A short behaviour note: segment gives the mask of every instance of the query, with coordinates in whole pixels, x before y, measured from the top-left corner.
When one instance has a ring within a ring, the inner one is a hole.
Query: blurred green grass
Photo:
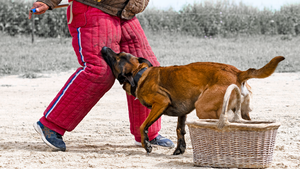
[[[275,72],[296,72],[300,70],[300,60],[298,55],[300,51],[298,44],[300,44],[300,37],[285,38],[284,36],[257,36],[229,38],[198,38],[190,36],[160,32],[146,32],[149,42],[154,52],[162,66],[177,65],[181,65],[200,61],[219,62],[233,65],[242,70],[246,70],[249,68],[259,68],[263,66],[275,56],[285,56],[286,60],[281,63]],[[17,36],[13,37],[0,33],[0,75],[9,75],[14,74],[23,75],[23,77],[35,77],[31,73],[56,72],[60,72],[65,71],[79,67],[79,65],[71,44],[71,38],[36,38],[35,43],[31,44],[31,37],[27,36]]]

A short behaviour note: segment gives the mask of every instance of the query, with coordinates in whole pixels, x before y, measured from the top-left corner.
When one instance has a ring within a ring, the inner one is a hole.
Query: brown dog
[[[265,78],[271,75],[275,70],[279,62],[285,59],[281,56],[275,57],[261,69],[250,69],[246,71],[242,71],[233,66],[225,64],[208,62],[197,62],[182,66],[156,67],[152,67],[151,63],[145,59],[136,57],[130,54],[122,52],[117,54],[109,48],[103,46],[102,55],[112,70],[114,75],[119,81],[123,85],[123,89],[129,94],[136,96],[143,105],[151,109],[150,113],[140,128],[142,145],[149,154],[152,150],[147,133],[148,128],[162,115],[178,116],[177,131],[176,129],[178,139],[176,149],[173,154],[183,154],[186,148],[184,136],[186,132],[185,125],[187,114],[196,109],[197,116],[201,119],[218,119],[221,113],[224,95],[227,87],[232,84],[236,84],[240,89],[243,97],[241,112],[243,119],[250,120],[249,113],[251,110],[249,106],[251,92],[250,87],[246,82],[250,78]],[[236,96],[234,92],[230,99],[230,103],[227,109],[235,111],[236,105]]]

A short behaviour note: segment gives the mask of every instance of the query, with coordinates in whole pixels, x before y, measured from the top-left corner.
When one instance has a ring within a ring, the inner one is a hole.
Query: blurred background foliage
[[[272,10],[266,8],[262,10],[242,3],[233,3],[227,0],[222,0],[218,1],[206,1],[202,3],[197,3],[184,6],[181,10],[177,11],[172,9],[166,10],[161,10],[154,8],[148,8],[142,13],[137,15],[143,28],[148,31],[164,31],[189,35],[197,37],[232,37],[240,35],[288,35],[295,36],[300,34],[300,4],[289,4],[284,6],[279,10]],[[66,8],[62,8],[49,11],[42,15],[35,15],[35,23],[28,19],[28,13],[33,1],[0,0],[0,31],[4,32],[12,36],[20,34],[31,34],[32,30],[32,23],[36,24],[34,32],[36,36],[43,37],[70,37],[67,27]]]

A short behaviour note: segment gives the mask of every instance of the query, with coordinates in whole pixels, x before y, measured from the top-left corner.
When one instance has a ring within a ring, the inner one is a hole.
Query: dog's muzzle
[[[108,52],[109,48],[105,47],[103,47],[101,51],[102,57],[103,57],[105,61],[108,65],[113,72],[113,60],[109,55],[109,50]]]
[[[121,74],[119,74],[117,78],[117,79],[121,85],[122,84],[125,82],[126,78],[126,77]]]

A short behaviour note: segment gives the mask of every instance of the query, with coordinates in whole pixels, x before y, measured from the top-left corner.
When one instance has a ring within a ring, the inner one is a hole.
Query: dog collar
[[[135,93],[137,86],[138,82],[142,75],[147,69],[147,67],[146,67],[142,69],[134,76],[133,80],[135,85],[133,85],[135,86],[131,85],[131,94],[135,97],[136,97]]]

